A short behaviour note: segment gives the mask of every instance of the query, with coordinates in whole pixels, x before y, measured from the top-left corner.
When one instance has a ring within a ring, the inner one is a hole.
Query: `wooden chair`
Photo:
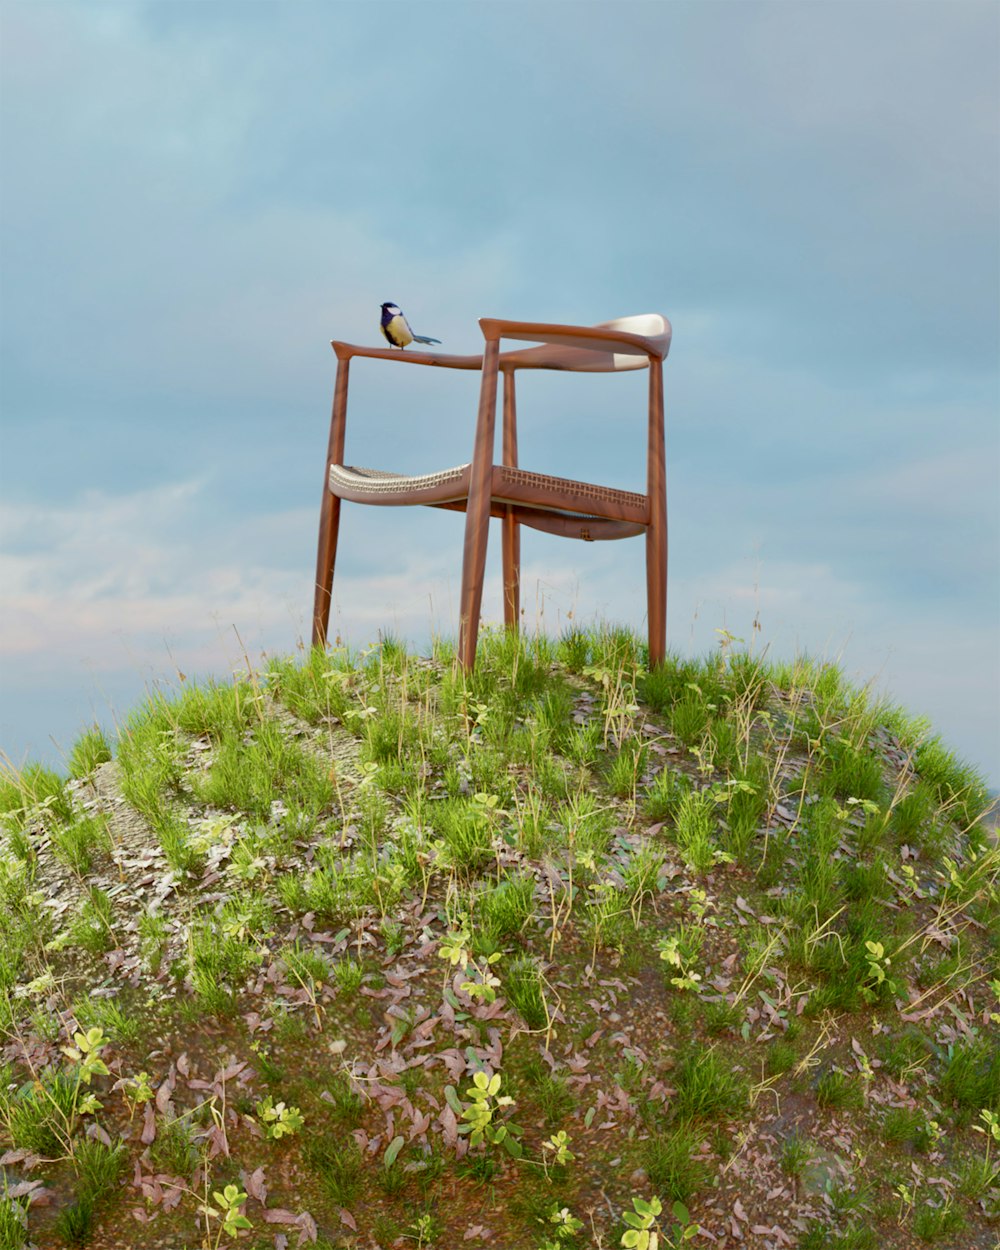
[[[586,327],[481,319],[486,349],[481,357],[364,347],[333,341],[338,363],[320,515],[312,643],[326,645],[341,501],[388,506],[419,504],[466,512],[460,608],[459,661],[470,670],[475,660],[490,517],[501,519],[505,624],[516,630],[520,607],[520,525],[589,542],[645,535],[649,659],[651,667],[664,659],[666,627],[667,532],[662,365],[670,346],[671,328],[666,318],[651,313]],[[589,372],[615,372],[649,367],[646,493],[642,494],[528,471],[518,465],[515,380],[518,369],[540,369]],[[479,407],[471,461],[436,473],[412,476],[344,465],[349,367],[355,357],[482,372]],[[502,459],[494,463],[498,374],[503,373]],[[544,344],[500,353],[502,338]]]

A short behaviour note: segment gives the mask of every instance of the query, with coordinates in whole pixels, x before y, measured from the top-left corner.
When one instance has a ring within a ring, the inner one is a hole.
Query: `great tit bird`
[[[386,302],[381,305],[381,331],[390,345],[403,349],[412,342],[424,344],[437,344],[441,341],[434,338],[414,334],[400,308],[392,302]]]

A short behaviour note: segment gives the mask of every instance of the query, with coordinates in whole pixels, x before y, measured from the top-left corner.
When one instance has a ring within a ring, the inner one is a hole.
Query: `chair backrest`
[[[645,368],[648,364],[648,355],[642,346],[623,343],[602,342],[569,333],[562,335],[548,335],[544,346],[501,352],[500,369],[544,369],[592,372],[617,372]],[[596,324],[593,330],[609,330],[642,337],[662,360],[669,353],[672,331],[669,321],[660,314],[640,314]],[[504,329],[504,338],[523,338],[531,342],[530,329],[525,334]]]

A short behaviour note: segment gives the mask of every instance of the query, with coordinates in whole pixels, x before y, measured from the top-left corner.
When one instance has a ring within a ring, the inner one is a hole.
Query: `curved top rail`
[[[412,352],[391,348],[368,347],[335,340],[330,343],[339,360],[348,360],[354,357],[362,357],[393,360],[409,363],[467,370],[480,370],[482,366],[482,355],[454,355],[433,351],[416,351]]]
[[[486,341],[508,338],[543,343],[546,347],[505,354],[502,359],[508,366],[562,369],[612,370],[644,367],[649,360],[665,358],[669,350],[672,332],[669,321],[657,313],[623,318],[589,327],[486,318],[479,320]],[[596,359],[598,353],[614,358],[601,366]]]

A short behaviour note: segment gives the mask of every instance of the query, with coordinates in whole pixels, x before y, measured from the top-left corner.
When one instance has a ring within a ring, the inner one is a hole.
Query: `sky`
[[[60,764],[80,731],[95,720],[112,731],[148,689],[230,672],[309,641],[317,523],[335,365],[330,338],[377,345],[379,304],[393,300],[448,352],[480,352],[479,316],[586,324],[634,313],[663,312],[675,331],[665,371],[670,542],[668,646],[701,655],[727,630],[775,658],[823,657],[919,717],[1000,788],[1000,254],[998,5],[970,0],[530,0],[278,2],[4,0],[0,15],[0,746],[11,761]],[[419,650],[456,630],[463,528],[455,513],[344,506],[332,625],[355,648],[391,631]],[[526,375],[518,391],[522,465],[642,490],[645,373],[617,377]],[[478,377],[355,363],[346,460],[409,473],[470,459]],[[557,634],[571,622],[644,625],[643,542],[582,544],[522,531],[525,626]],[[490,536],[484,616],[502,620],[498,532]]]

